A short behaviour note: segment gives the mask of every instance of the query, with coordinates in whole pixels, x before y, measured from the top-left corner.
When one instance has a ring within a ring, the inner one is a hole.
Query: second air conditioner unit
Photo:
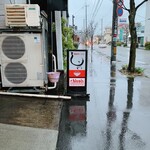
[[[25,26],[32,27],[40,27],[40,9],[39,5],[35,4],[9,4],[5,5],[5,18],[6,26],[11,27],[27,27]]]
[[[2,34],[0,40],[0,53],[1,59],[0,57],[1,63],[1,71],[2,83],[2,87],[35,87],[44,86],[44,79],[46,71],[45,69],[44,71],[44,60],[42,45],[42,37],[40,33],[38,34],[32,34],[26,33],[28,34]]]

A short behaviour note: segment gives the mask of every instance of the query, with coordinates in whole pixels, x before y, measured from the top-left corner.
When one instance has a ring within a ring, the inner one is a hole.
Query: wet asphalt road
[[[149,62],[150,55],[150,51],[146,50],[143,49],[145,48],[137,48],[136,53],[136,67],[140,67],[143,68],[146,76],[150,77],[150,60]],[[129,54],[130,49],[125,47],[117,47],[117,54],[116,58],[117,62],[117,65],[120,65],[120,69],[122,65],[128,64],[129,60]],[[97,52],[102,54],[100,55],[104,55],[108,57],[109,59],[110,57],[111,53],[110,49],[111,51],[111,47],[109,46],[106,47],[108,48],[104,48],[102,49],[98,48],[98,45],[95,45],[95,51],[97,51]]]
[[[79,101],[67,102],[64,105],[63,109],[61,122],[60,127],[60,131],[57,146],[57,150],[150,150],[150,142],[149,138],[150,132],[149,128],[150,122],[150,78],[145,77],[141,77],[129,78],[119,72],[118,69],[120,66],[120,62],[115,66],[110,66],[110,61],[108,56],[102,53],[105,49],[93,50],[93,61],[91,64],[90,59],[91,57],[89,53],[88,76],[88,92],[90,95],[90,102],[85,102],[80,99]]]

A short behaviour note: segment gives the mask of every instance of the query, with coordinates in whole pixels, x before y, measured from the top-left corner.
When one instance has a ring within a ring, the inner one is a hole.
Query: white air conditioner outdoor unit
[[[9,4],[5,5],[5,16],[6,26],[15,27],[23,27],[27,26],[32,27],[39,27],[40,25],[40,7],[36,4]]]
[[[27,33],[29,34],[1,34],[0,43],[1,68],[2,86],[5,87],[35,87],[44,86],[44,79],[46,72],[44,69],[44,60],[42,45],[42,38],[41,34],[31,34]]]

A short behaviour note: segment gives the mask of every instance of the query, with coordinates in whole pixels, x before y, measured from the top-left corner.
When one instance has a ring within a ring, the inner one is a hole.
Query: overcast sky
[[[72,15],[76,16],[75,17],[74,22],[75,20],[75,25],[78,26],[78,29],[82,29],[85,28],[85,6],[87,3],[87,11],[88,9],[87,17],[88,23],[93,19],[96,24],[97,22],[97,28],[96,33],[101,32],[101,29],[103,29],[103,31],[106,26],[110,26],[111,28],[112,22],[112,17],[113,5],[112,0],[68,0],[69,6],[70,24],[72,24]],[[138,9],[137,13],[136,18],[137,21],[142,23],[143,25],[145,22],[145,8],[146,4],[144,4]],[[122,18],[127,18],[128,16],[128,12],[126,11],[124,11]],[[124,0],[127,7],[128,8],[130,0]],[[138,5],[141,1],[142,0],[135,0],[136,5]]]

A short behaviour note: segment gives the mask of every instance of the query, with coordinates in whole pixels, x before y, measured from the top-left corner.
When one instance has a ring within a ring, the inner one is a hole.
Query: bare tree
[[[128,71],[130,72],[134,72],[135,70],[136,54],[136,49],[137,39],[137,35],[135,23],[135,19],[136,13],[139,7],[144,4],[144,3],[148,1],[149,0],[142,0],[141,3],[136,6],[135,1],[136,0],[130,0],[130,6],[129,10],[123,3],[123,0],[121,0],[119,1],[123,4],[120,5],[120,3],[117,4],[121,6],[119,7],[122,7],[125,11],[126,9],[129,13],[128,20],[129,18],[129,29],[131,37],[130,55],[129,58]]]
[[[125,34],[125,44],[127,45],[128,38],[129,32],[129,26],[128,25],[124,25],[123,27]]]
[[[97,24],[94,24],[94,21],[91,21],[88,26],[87,29],[86,28],[83,32],[82,30],[82,42],[85,43],[86,46],[90,41],[91,43],[92,44],[93,43],[93,39],[94,33],[96,29]],[[94,45],[90,45],[92,46]]]
[[[94,21],[91,21],[88,27],[88,37],[90,38],[91,44],[91,48],[93,51],[93,39],[94,33],[96,29],[97,24],[94,24]]]

